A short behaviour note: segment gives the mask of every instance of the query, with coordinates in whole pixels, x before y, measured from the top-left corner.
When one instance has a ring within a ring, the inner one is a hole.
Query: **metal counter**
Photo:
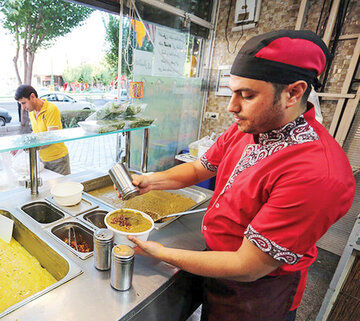
[[[104,173],[96,172],[86,172],[48,181],[44,186],[39,188],[39,194],[35,196],[30,195],[29,191],[23,188],[0,193],[0,207],[5,208],[36,234],[41,236],[46,243],[60,252],[81,268],[83,273],[66,283],[56,288],[5,316],[2,320],[24,320],[28,321],[53,320],[85,320],[109,321],[114,320],[185,320],[196,307],[196,303],[192,302],[192,298],[195,294],[197,287],[197,280],[194,276],[179,270],[171,265],[151,258],[136,256],[132,287],[129,291],[121,292],[114,290],[110,285],[110,271],[103,272],[96,270],[93,264],[93,256],[83,261],[48,235],[40,225],[21,212],[19,208],[23,204],[48,197],[52,185],[63,180],[72,180],[80,182],[104,175]],[[157,241],[166,246],[192,250],[204,250],[205,244],[201,232],[201,224],[203,213],[183,216],[159,231],[154,229],[150,234],[149,240]],[[194,186],[203,192],[212,194],[212,191]],[[198,207],[207,207],[208,202]]]

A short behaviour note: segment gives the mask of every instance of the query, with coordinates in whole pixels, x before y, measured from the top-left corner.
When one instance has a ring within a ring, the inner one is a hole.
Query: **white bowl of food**
[[[50,192],[54,199],[57,204],[61,206],[73,206],[77,204],[81,201],[82,197],[82,193],[84,188],[82,184],[77,182],[74,182],[69,181],[65,182],[59,183],[52,187]]]
[[[137,210],[132,209],[122,208],[123,209],[118,209],[108,213],[105,217],[104,221],[106,225],[109,230],[113,231],[114,235],[114,242],[117,244],[121,244],[128,245],[134,248],[135,244],[126,237],[130,235],[134,236],[143,241],[147,240],[150,232],[154,227],[154,222],[152,218],[147,214]]]

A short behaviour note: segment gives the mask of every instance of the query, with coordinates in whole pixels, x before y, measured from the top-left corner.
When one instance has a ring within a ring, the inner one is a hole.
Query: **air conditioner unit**
[[[241,23],[241,24],[246,23],[254,22],[255,20],[255,16],[256,10],[257,0],[238,0],[236,1],[235,12],[235,17],[234,22],[238,24]]]

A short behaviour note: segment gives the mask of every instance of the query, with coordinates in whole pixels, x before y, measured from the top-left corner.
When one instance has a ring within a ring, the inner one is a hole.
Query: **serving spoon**
[[[167,215],[160,218],[155,221],[156,222],[160,222],[165,218],[181,216],[185,215],[192,214],[200,212],[205,211],[208,209],[206,208],[202,208],[200,209],[196,209],[188,211],[176,213]]]

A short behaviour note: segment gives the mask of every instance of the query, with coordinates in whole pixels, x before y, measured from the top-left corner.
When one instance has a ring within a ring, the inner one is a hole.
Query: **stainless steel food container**
[[[95,231],[93,236],[94,240],[94,266],[99,270],[109,270],[111,265],[111,252],[113,245],[113,241],[114,237],[113,232],[107,229],[100,229]]]
[[[109,174],[111,179],[115,185],[123,200],[127,200],[139,194],[139,191],[137,187],[132,184],[132,179],[129,172],[124,164],[120,163],[116,163],[109,171]]]
[[[134,261],[134,250],[130,247],[126,245],[119,245],[112,248],[111,271],[111,279],[110,277],[111,286],[117,290],[121,291],[125,291],[131,288],[132,282],[133,271]]]

